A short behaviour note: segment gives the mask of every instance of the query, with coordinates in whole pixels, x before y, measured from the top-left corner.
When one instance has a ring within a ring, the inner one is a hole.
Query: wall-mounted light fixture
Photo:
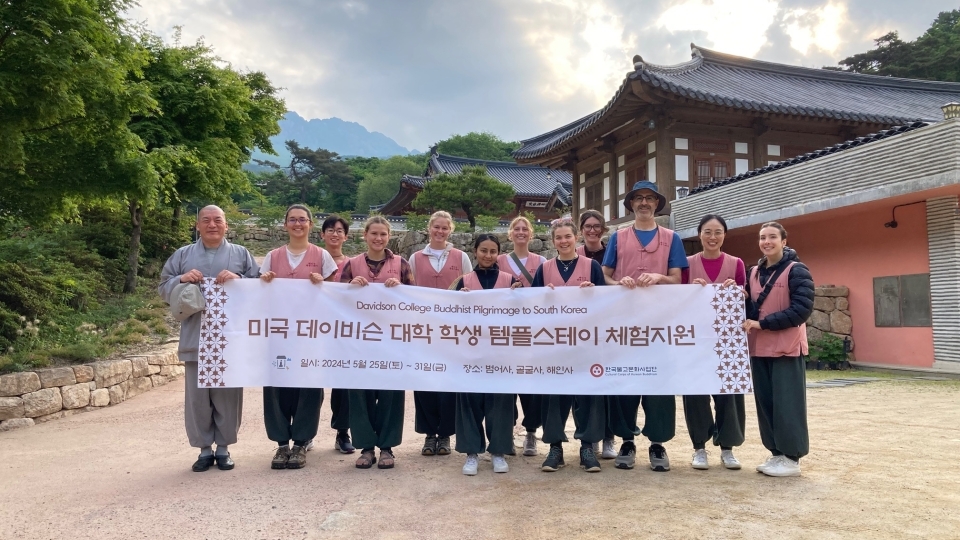
[[[902,204],[894,206],[892,210],[892,220],[884,224],[884,227],[888,228],[892,228],[894,229],[898,227],[898,223],[896,219],[895,214],[897,208],[907,206],[924,203],[926,201],[917,201],[915,202]]]
[[[654,119],[650,119],[644,124],[646,128],[650,129],[654,129],[656,127],[656,123]]]

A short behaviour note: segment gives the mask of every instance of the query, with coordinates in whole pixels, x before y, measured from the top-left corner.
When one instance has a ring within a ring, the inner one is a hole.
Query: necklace
[[[574,257],[574,258],[568,261],[563,261],[558,258],[556,259],[559,266],[561,266],[563,273],[567,273],[570,271],[570,267],[577,261],[578,257]]]

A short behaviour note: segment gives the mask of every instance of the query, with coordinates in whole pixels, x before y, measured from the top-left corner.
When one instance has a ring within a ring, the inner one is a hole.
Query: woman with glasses
[[[456,227],[451,215],[445,211],[437,211],[430,216],[427,226],[429,244],[414,254],[409,261],[417,286],[441,289],[447,289],[463,275],[472,271],[472,265],[466,253],[453,247],[447,240]],[[414,391],[415,413],[415,431],[426,436],[421,452],[423,456],[448,455],[452,452],[450,438],[455,432],[456,392]]]
[[[370,469],[376,462],[379,469],[392,469],[396,463],[393,448],[401,443],[402,437],[405,393],[401,390],[350,389],[349,394],[350,425],[356,443],[363,450],[355,465],[359,469]],[[389,222],[383,216],[375,215],[367,219],[364,226],[363,238],[367,245],[367,251],[350,259],[341,272],[340,282],[363,286],[378,282],[389,288],[401,285],[415,285],[414,277],[409,264],[405,259],[387,249],[391,231]],[[380,448],[379,464],[375,452],[376,446]]]
[[[745,419],[744,394],[713,394],[715,417],[710,407],[710,395],[682,396],[685,420],[694,450],[691,464],[694,469],[705,470],[709,468],[706,443],[712,436],[713,444],[721,448],[721,462],[726,469],[740,470],[741,465],[733,453],[733,447],[740,446],[744,441]],[[697,229],[703,250],[687,259],[690,267],[682,270],[681,280],[683,284],[719,284],[723,287],[744,287],[746,279],[745,266],[742,260],[721,251],[727,228],[725,220],[720,215],[708,214],[701,219]]]
[[[356,448],[352,445],[349,433],[349,397],[346,389],[332,389],[330,399],[331,415],[331,428],[337,431],[334,448],[342,454],[353,454]],[[339,282],[342,269],[351,258],[341,251],[349,232],[349,224],[345,219],[337,215],[330,215],[323,222],[321,228],[321,234],[325,247],[338,267],[333,280]],[[308,445],[308,451],[312,446],[312,440]]]
[[[513,244],[514,250],[508,254],[502,254],[498,256],[497,263],[500,270],[509,273],[518,279],[525,287],[529,287],[537,270],[546,259],[541,255],[530,253],[529,244],[533,235],[533,227],[529,219],[523,216],[518,216],[512,220],[508,229],[508,238]],[[542,424],[540,417],[541,411],[541,396],[537,394],[518,394],[523,414],[522,425],[526,431],[523,452],[523,456],[537,456],[537,446],[536,431]]]
[[[271,463],[271,469],[299,469],[306,465],[307,444],[317,435],[321,405],[324,397],[323,388],[289,388],[264,386],[263,393],[264,421],[268,437],[278,445]],[[260,270],[260,279],[268,284],[275,278],[308,279],[315,284],[333,280],[338,267],[327,251],[308,242],[313,227],[311,213],[307,206],[296,204],[289,207],[285,216],[284,227],[289,236],[289,244],[271,251],[265,258]],[[289,446],[292,439],[293,447]]]
[[[574,287],[585,288],[606,284],[601,266],[597,261],[577,255],[577,225],[569,218],[562,218],[551,222],[550,236],[558,253],[556,257],[547,261],[538,269],[532,282],[532,287]],[[575,438],[581,440],[580,467],[589,472],[600,472],[600,466],[593,448],[603,437],[606,429],[607,419],[605,400],[603,396],[576,396],[578,407]],[[545,472],[554,472],[565,466],[562,443],[567,441],[564,430],[575,400],[574,395],[542,395],[543,442],[550,444],[550,452],[540,468]]]

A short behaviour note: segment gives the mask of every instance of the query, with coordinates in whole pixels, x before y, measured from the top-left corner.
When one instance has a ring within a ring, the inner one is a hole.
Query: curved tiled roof
[[[501,181],[512,186],[517,194],[523,196],[549,197],[560,186],[566,198],[563,204],[569,204],[569,195],[572,188],[572,176],[570,172],[561,170],[554,170],[542,167],[530,165],[520,165],[514,162],[507,162],[489,161],[438,154],[434,154],[430,161],[430,169],[436,174],[442,173],[459,174],[465,166],[485,166],[488,174]],[[546,179],[549,173],[550,179]]]
[[[628,90],[630,83],[640,82],[653,90],[700,102],[748,111],[869,123],[893,126],[921,121],[937,121],[942,119],[941,106],[952,101],[960,101],[960,83],[915,80],[792,66],[728,55],[692,45],[692,60],[673,66],[661,66],[648,63],[636,56],[635,71],[629,73],[609,103],[602,109],[556,130],[521,142],[521,147],[513,155],[518,159],[532,159],[551,152],[605,118]]]
[[[777,163],[724,179],[715,181],[711,183],[691,190],[688,197],[719,187],[791,166],[881,140],[930,125],[924,122],[916,122],[908,125],[900,126],[843,142],[838,144],[781,161]]]

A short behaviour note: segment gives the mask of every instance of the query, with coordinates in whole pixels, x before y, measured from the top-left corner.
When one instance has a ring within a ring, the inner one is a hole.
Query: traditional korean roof
[[[788,159],[738,175],[715,181],[711,183],[691,190],[688,197],[696,194],[760,175],[778,170],[854,148],[918,129],[930,125],[925,122],[916,122],[911,124],[893,128],[850,140],[828,147]]]
[[[434,154],[429,163],[429,170],[436,174],[444,173],[459,174],[465,166],[485,166],[488,174],[513,187],[517,195],[525,197],[549,197],[556,192],[561,201],[565,206],[571,204],[570,195],[572,188],[572,176],[570,172],[561,170],[555,170],[533,165],[520,165],[514,162],[507,162],[489,161],[438,154]]]
[[[560,128],[524,141],[514,155],[517,160],[533,159],[551,153],[570,149],[585,136],[599,137],[600,122],[606,127],[617,119],[619,103],[637,100],[632,89],[634,82],[655,95],[669,99],[678,99],[749,112],[891,126],[942,120],[941,106],[952,101],[960,101],[960,83],[915,80],[792,66],[750,59],[716,52],[691,44],[692,60],[675,66],[658,66],[635,56],[635,71],[629,73],[610,101],[604,108]],[[595,125],[599,133],[590,132]]]

